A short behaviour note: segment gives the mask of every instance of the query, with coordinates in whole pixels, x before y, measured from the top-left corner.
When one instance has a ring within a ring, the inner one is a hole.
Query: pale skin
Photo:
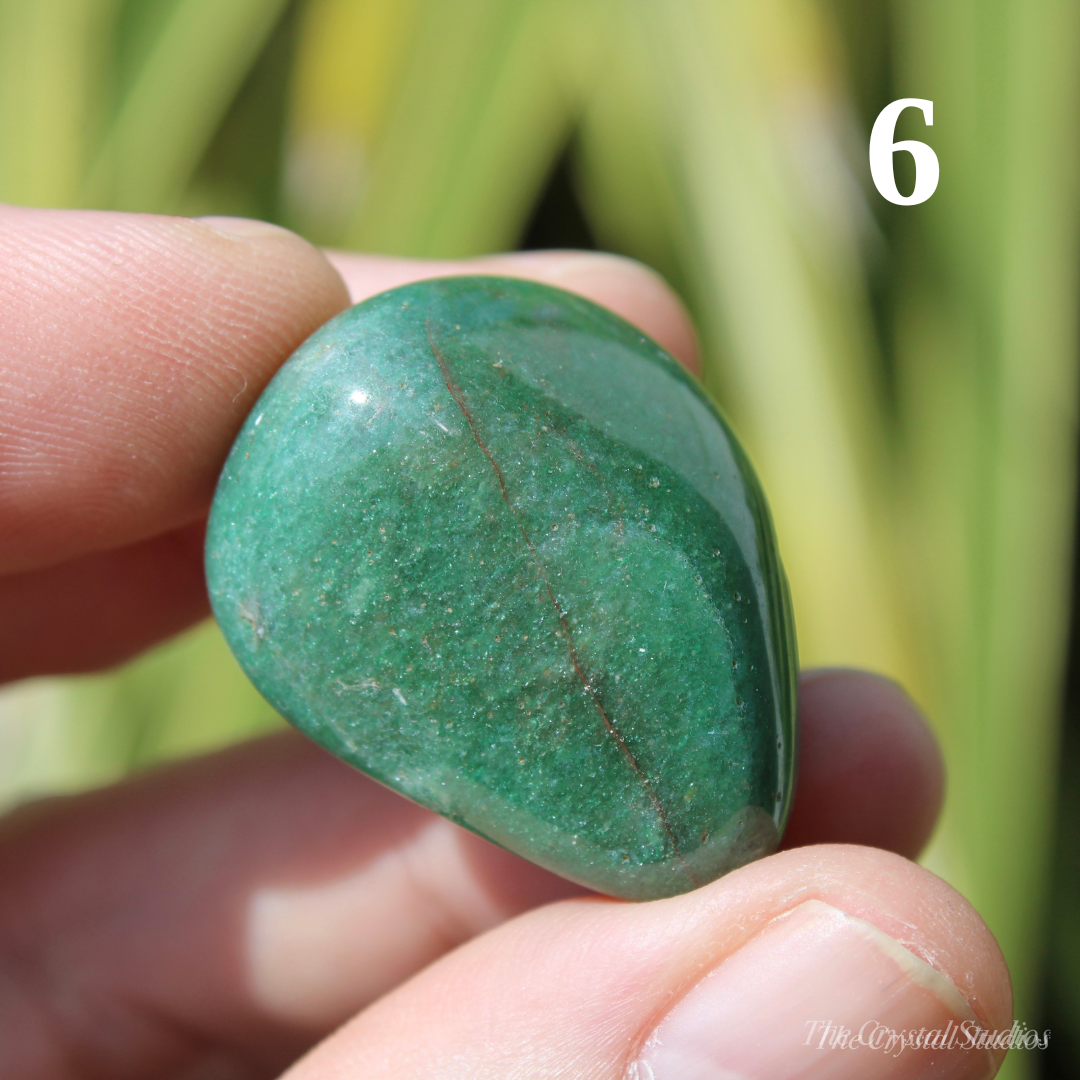
[[[961,895],[913,862],[935,824],[944,788],[940,755],[918,710],[894,684],[866,672],[804,672],[799,699],[803,759],[785,850],[682,897],[635,906],[591,895],[402,800],[290,733],[156,771],[96,793],[29,804],[0,821],[0,1076],[52,1080],[271,1077],[287,1069],[290,1080],[373,1077],[623,1078],[673,1075],[664,1053],[695,1039],[695,1076],[820,1075],[769,1059],[772,1035],[751,1046],[724,1044],[725,998],[717,989],[732,972],[771,972],[770,949],[781,958],[765,990],[800,1025],[808,977],[817,998],[837,1002],[864,975],[836,974],[831,941],[850,959],[866,941],[874,961],[912,974],[902,1013],[916,1027],[964,1015],[993,1030],[1012,1023],[1009,975],[989,930]],[[288,232],[252,223],[0,207],[0,679],[102,669],[170,636],[209,614],[200,561],[203,523],[217,473],[240,423],[275,370],[310,332],[349,303],[419,277],[462,272],[506,273],[543,280],[586,295],[635,323],[697,371],[695,335],[677,299],[653,273],[624,259],[565,252],[491,257],[469,263],[434,263],[320,252]],[[936,1057],[936,1066],[868,1051],[831,1076],[990,1075],[1003,1052]],[[815,930],[816,953],[781,936],[804,917]],[[887,1007],[867,990],[866,1017]]]

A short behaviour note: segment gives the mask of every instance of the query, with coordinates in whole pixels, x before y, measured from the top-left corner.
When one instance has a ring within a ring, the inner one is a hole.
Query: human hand
[[[991,1076],[1001,1055],[969,1050],[820,1050],[814,1021],[910,1030],[970,1021],[998,1030],[1012,1022],[1008,974],[992,936],[961,896],[912,862],[935,821],[943,784],[937,750],[915,708],[891,682],[853,671],[804,674],[800,694],[802,761],[787,850],[679,898],[633,905],[590,895],[394,795],[290,732],[155,771],[102,791],[27,805],[0,822],[0,1074],[7,1078],[258,1078],[292,1065],[290,1080],[350,1077],[646,1078]],[[341,277],[317,251],[285,231],[250,223],[0,208],[0,369],[5,398],[0,434],[0,678],[94,669],[114,663],[208,614],[200,557],[203,521],[219,467],[240,424],[268,379],[299,342],[349,301],[373,294],[411,279],[454,271],[516,273],[578,291],[626,316],[694,368],[694,336],[676,300],[652,274],[622,259],[573,253],[523,254],[452,265],[332,254]]]

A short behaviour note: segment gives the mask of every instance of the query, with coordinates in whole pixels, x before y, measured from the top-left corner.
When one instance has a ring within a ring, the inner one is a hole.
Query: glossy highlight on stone
[[[540,865],[613,896],[643,900],[687,891],[774,849],[789,810],[794,766],[795,643],[787,590],[764,497],[743,451],[696,381],[656,344],[617,316],[577,296],[540,284],[495,277],[455,277],[417,283],[381,294],[337,316],[300,347],[262,395],[235,442],[214,498],[207,539],[207,574],[215,616],[240,663],[267,700],[307,735],[382,783]]]

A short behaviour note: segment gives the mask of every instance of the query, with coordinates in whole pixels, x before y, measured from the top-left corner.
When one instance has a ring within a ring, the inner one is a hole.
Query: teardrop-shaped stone
[[[240,664],[271,703],[310,737],[390,788],[559,874],[615,896],[640,900],[684,892],[775,848],[790,804],[794,758],[795,645],[787,590],[765,501],[745,455],[700,386],[655,343],[612,313],[561,290],[511,278],[456,277],[413,284],[381,294],[331,320],[298,349],[261,396],[231,450],[214,499],[207,541],[207,573],[215,615]]]

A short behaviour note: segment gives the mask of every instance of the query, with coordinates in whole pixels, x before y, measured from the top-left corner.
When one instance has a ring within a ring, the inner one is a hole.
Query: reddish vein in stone
[[[445,358],[435,341],[430,321],[426,323],[429,346],[436,360],[448,391],[458,406],[478,447],[487,458],[495,474],[502,497],[529,550],[545,590],[563,629],[572,665],[604,724],[631,768],[639,779],[654,809],[677,858],[688,877],[695,886],[699,884],[685,863],[676,838],[668,822],[662,806],[643,771],[608,715],[596,690],[586,675],[579,661],[567,619],[552,589],[544,567],[535,548],[510,500],[502,470],[482,438],[477,425],[464,399],[462,392],[451,375]]]

